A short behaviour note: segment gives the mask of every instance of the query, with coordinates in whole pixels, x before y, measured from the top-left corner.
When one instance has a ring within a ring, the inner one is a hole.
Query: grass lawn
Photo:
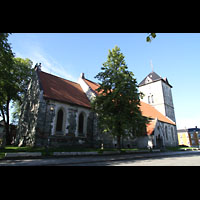
[[[182,149],[189,149],[198,148],[196,147],[186,147],[179,146],[175,147],[166,147],[167,150],[172,151],[180,151]]]
[[[94,152],[103,151],[118,151],[118,149],[114,148],[105,148],[102,150],[99,148],[89,148],[71,147],[52,147],[48,148],[48,151],[53,152],[89,152],[96,151]],[[46,151],[45,147],[32,147],[28,146],[24,147],[7,146],[4,148],[0,149],[0,153],[2,152],[6,153],[11,152],[15,153],[18,152],[39,152]],[[137,148],[133,148],[135,149],[120,149],[121,151],[132,150],[140,150]]]
[[[61,147],[55,148],[52,147],[48,148],[48,150],[44,147],[32,147],[28,146],[24,147],[8,146],[4,146],[6,147],[0,149],[0,159],[4,158],[5,157],[5,153],[9,153],[26,152],[41,152],[43,156],[52,155],[53,155],[53,152],[97,152],[100,154],[104,153],[102,152],[105,151],[118,151],[118,149],[114,148],[104,148],[103,150],[99,148],[91,148],[69,147]],[[121,152],[124,152],[130,150],[135,151],[142,150],[140,149],[135,148],[133,149],[120,149]]]

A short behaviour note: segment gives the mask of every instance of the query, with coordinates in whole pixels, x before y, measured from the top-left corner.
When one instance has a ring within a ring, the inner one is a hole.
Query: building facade
[[[154,120],[157,119],[157,123],[155,123],[154,131],[150,136],[155,139],[153,139],[153,145],[156,146],[177,146],[178,144],[178,140],[176,124],[174,105],[173,106],[172,90],[171,92],[172,87],[169,83],[167,78],[163,78],[159,76],[159,75],[152,71],[152,72],[145,77],[139,84],[139,91],[143,93],[144,95],[143,99],[142,97],[142,101],[143,101],[154,108],[158,112],[153,116]],[[148,113],[148,117],[152,115],[153,111],[151,109],[151,111],[152,112]],[[160,113],[164,116],[161,121],[161,117],[156,117],[161,115],[159,114]]]
[[[176,122],[175,118],[175,114],[173,102],[172,93],[171,89],[172,87],[169,83],[167,79],[168,78],[163,78],[154,72],[152,72],[147,76],[145,77],[143,81],[139,84],[139,91],[145,94],[144,98],[142,100],[147,103],[151,105],[164,115],[169,118],[175,122]]]
[[[37,146],[42,146],[46,145],[55,146],[66,146],[99,147],[103,143],[105,147],[116,147],[116,139],[111,137],[109,133],[102,134],[98,127],[98,122],[96,114],[92,112],[90,104],[91,99],[96,97],[98,94],[96,90],[100,85],[85,78],[84,73],[82,73],[77,83],[49,74],[41,71],[41,65],[35,65],[35,72],[29,85],[28,90],[22,105],[17,134],[15,143],[20,146],[24,145]],[[144,136],[134,139],[126,138],[122,138],[122,144],[126,147],[133,147],[137,146],[140,148],[155,147],[159,148],[167,146],[178,146],[178,141],[176,129],[175,118],[173,104],[169,102],[165,96],[169,96],[172,99],[171,93],[163,88],[162,93],[168,92],[167,95],[163,94],[162,110],[158,105],[157,100],[158,96],[155,91],[150,93],[145,93],[145,84],[140,84],[140,87],[145,95],[144,102],[142,99],[140,108],[142,112],[143,116],[150,118],[150,122],[147,126],[146,133]],[[148,95],[155,102],[152,104],[148,102]],[[151,88],[155,88],[154,84]],[[167,115],[171,115],[170,119]],[[148,82],[148,87],[151,85]]]
[[[200,129],[196,126],[195,128],[181,129],[177,130],[178,138],[179,145],[182,145],[190,147],[199,147],[200,143]]]

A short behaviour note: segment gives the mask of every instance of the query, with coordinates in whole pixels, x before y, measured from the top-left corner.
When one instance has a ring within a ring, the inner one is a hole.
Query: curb
[[[193,151],[200,150],[200,148],[192,148],[190,149],[184,148],[179,151]]]
[[[38,157],[42,156],[42,153],[40,152],[19,152],[17,153],[5,153],[5,158],[10,158],[25,157]]]
[[[111,155],[124,153],[127,154],[141,153],[156,152],[160,152],[160,149],[156,149],[151,151],[147,150],[140,150],[142,151],[136,150],[131,150],[120,152],[122,151],[111,151],[93,152],[53,152],[53,154],[52,155],[56,157],[63,156],[84,156],[101,155]],[[36,158],[38,157],[42,157],[42,152],[18,152],[16,153],[5,153],[5,155],[4,159],[9,158],[25,158],[32,157]]]
[[[69,156],[84,155],[98,155],[98,152],[53,152],[53,156]]]

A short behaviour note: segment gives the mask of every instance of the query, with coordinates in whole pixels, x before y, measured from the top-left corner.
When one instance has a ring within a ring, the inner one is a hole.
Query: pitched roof
[[[156,119],[156,118],[160,121],[171,124],[175,125],[175,122],[174,122],[170,119],[162,114],[156,109],[152,106],[142,101],[140,101],[141,106],[140,107],[141,111],[143,116],[150,118],[152,118]]]
[[[91,108],[90,103],[86,95],[79,84],[59,77],[52,75],[42,71],[38,71],[39,79],[43,90],[43,94],[44,98],[50,99],[58,101],[75,105],[83,106],[84,107]],[[152,106],[142,101],[140,101],[141,107],[140,105],[141,112],[142,110],[142,115],[151,118],[156,119],[156,118],[160,121],[175,125],[175,123],[167,117],[163,115]],[[86,79],[84,79],[84,80],[95,93],[98,94],[95,90],[99,87],[99,84],[98,84]],[[149,131],[154,125],[153,121],[146,127],[148,128],[149,126]]]
[[[91,108],[90,103],[86,95],[79,84],[53,75],[47,73],[42,71],[38,71],[39,80],[43,90],[43,94],[44,98],[46,98],[58,101],[75,105],[83,106],[84,107]]]
[[[153,132],[155,128],[157,120],[155,119],[152,120],[146,125],[147,135],[151,135]]]
[[[87,79],[83,78],[83,79],[87,84],[95,93],[96,94],[98,95],[98,92],[95,90],[98,89],[100,85]]]
[[[169,83],[166,77],[164,78],[160,77],[157,73],[153,72],[152,72],[146,76],[139,84],[139,86],[145,85],[149,83],[154,82],[161,80],[171,87],[172,89],[172,87]],[[145,81],[148,80],[150,81]]]
[[[140,101],[141,107],[140,105],[141,112],[142,110],[142,115],[146,117],[156,119],[156,118],[160,121],[168,123],[175,125],[175,123],[167,117],[162,114],[152,106],[148,104],[143,102],[144,101]],[[84,78],[83,80],[87,83],[90,88],[94,91],[99,87],[99,84],[95,83]],[[155,78],[157,77],[158,79],[158,75],[154,72],[154,74],[153,78],[157,79]],[[97,90],[95,93],[98,95]]]

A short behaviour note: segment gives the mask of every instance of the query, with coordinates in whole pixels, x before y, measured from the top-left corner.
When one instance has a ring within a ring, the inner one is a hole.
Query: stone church
[[[98,121],[96,115],[92,112],[89,100],[99,94],[95,91],[100,85],[85,78],[84,73],[81,74],[77,83],[46,73],[41,70],[41,64],[36,64],[35,68],[35,72],[29,84],[27,93],[21,107],[21,111],[15,143],[20,146],[24,145],[39,146],[47,145],[51,146],[100,147],[103,142],[104,147],[116,147],[116,140],[108,134],[102,134],[98,127]],[[145,135],[135,139],[127,138],[122,139],[123,148],[136,146],[140,148],[155,147],[159,148],[167,146],[177,146],[178,142],[173,102],[171,90],[172,86],[168,82],[167,78],[162,78],[154,72],[151,72],[139,85],[139,90],[145,94],[144,98],[142,99],[140,108],[143,115],[151,119],[147,126]]]

